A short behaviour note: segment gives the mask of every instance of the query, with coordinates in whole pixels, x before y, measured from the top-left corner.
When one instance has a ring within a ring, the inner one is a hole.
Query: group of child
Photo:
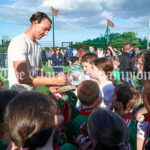
[[[119,60],[117,56],[109,58],[97,58],[97,55],[93,53],[85,53],[80,60],[84,73],[84,80],[76,87],[75,91],[68,91],[64,93],[59,93],[50,91],[48,95],[42,94],[35,92],[28,92],[20,93],[13,91],[0,91],[0,150],[60,150],[105,150],[123,150],[127,149],[132,150],[143,150],[148,140],[149,133],[150,117],[148,113],[150,109],[149,98],[149,82],[146,81],[146,86],[142,81],[135,77],[138,88],[126,83],[124,73],[119,68]],[[141,72],[150,70],[147,66],[150,60],[146,55],[150,55],[150,51],[142,55],[142,65],[144,65]],[[72,65],[79,65],[79,58],[72,58]],[[144,92],[142,92],[139,85],[139,80],[144,87]],[[145,105],[143,102],[143,96],[144,97]],[[138,63],[139,58],[138,56],[137,63]],[[143,61],[145,56],[145,62]]]

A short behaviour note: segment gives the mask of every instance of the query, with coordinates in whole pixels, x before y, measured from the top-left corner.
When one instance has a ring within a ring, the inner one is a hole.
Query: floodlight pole
[[[105,37],[107,41],[106,40],[107,44],[108,45],[110,38],[109,36],[111,33],[108,25],[107,25],[104,37]]]
[[[5,67],[5,63],[4,50],[4,40],[2,40],[2,67]]]
[[[52,22],[53,34],[53,50],[55,47],[55,42],[54,29],[54,14],[52,12]]]
[[[147,49],[149,49],[150,47],[149,48],[150,36],[150,17],[149,19],[149,23],[148,30],[147,43]]]

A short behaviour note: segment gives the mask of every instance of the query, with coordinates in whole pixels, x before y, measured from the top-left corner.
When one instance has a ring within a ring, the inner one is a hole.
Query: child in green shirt
[[[122,85],[119,85],[115,88],[114,93],[112,99],[112,105],[115,109],[117,114],[118,113],[121,117],[122,116],[126,123],[128,127],[129,133],[129,141],[128,148],[132,150],[136,150],[137,148],[141,147],[141,143],[140,146],[138,141],[137,143],[137,125],[134,119],[132,114],[132,110],[136,108],[140,105],[141,101],[141,97],[142,97],[140,90],[137,89],[131,85],[124,84],[120,84]],[[138,140],[140,140],[139,138]]]
[[[84,137],[83,135],[78,136],[77,141],[79,144],[79,149],[82,150],[127,150],[126,147],[128,140],[128,130],[126,125],[123,119],[118,115],[117,114],[105,109],[99,108],[91,113],[88,120],[88,132],[89,136]]]
[[[118,56],[112,56],[108,59],[113,63],[114,68],[112,72],[113,77],[114,77],[117,82],[118,85],[121,84],[125,83],[125,73],[121,70],[119,68],[119,64],[120,64]]]
[[[78,135],[82,134],[86,136],[87,134],[87,124],[88,118],[90,114],[93,110],[97,109],[98,106],[101,102],[101,97],[100,99],[99,94],[100,90],[98,84],[94,81],[90,80],[86,80],[82,82],[81,82],[79,86],[77,88],[77,96],[79,99],[82,105],[82,109],[80,110],[80,114],[73,120],[72,125],[70,130],[72,131],[72,136],[75,143],[76,141],[76,139]]]

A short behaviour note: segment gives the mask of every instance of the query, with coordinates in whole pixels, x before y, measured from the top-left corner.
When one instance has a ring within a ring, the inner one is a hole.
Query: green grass
[[[1,79],[4,83],[6,88],[8,87],[8,70],[0,70],[0,81]],[[43,68],[42,66],[43,70],[46,74],[46,75],[51,76],[53,73],[53,69],[52,68],[47,66],[43,66]],[[37,91],[42,93],[46,93],[50,90],[46,87],[48,86],[37,86]],[[63,68],[63,72],[66,73],[67,73],[68,67],[69,66],[67,66]]]

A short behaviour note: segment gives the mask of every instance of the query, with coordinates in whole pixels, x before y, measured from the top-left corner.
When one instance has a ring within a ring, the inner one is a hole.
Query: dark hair
[[[132,44],[128,42],[124,43],[123,47],[123,51],[126,51],[124,52],[129,51],[130,51],[130,50],[132,46]]]
[[[42,12],[38,12],[34,14],[33,14],[30,19],[31,24],[32,23],[37,20],[39,24],[40,23],[42,23],[40,22],[44,19],[48,19],[52,25],[52,22],[50,18],[49,19],[48,15]]]
[[[106,76],[109,72],[113,71],[113,65],[111,61],[109,61],[109,59],[104,57],[102,58],[98,58],[93,61],[93,63],[99,70],[101,69],[105,72]]]
[[[136,108],[140,105],[141,101],[141,96],[142,94],[140,89],[138,88],[133,87],[132,85],[125,84],[122,84],[118,85],[115,89],[115,93],[117,98],[117,102],[118,101],[122,103],[125,110],[129,112],[130,111],[135,108]]]
[[[127,145],[129,135],[128,133],[128,129],[125,122],[120,116],[115,113],[114,113],[109,110],[107,110],[100,108],[94,111],[93,111],[89,117],[88,122],[89,135],[96,144],[96,150],[125,150],[126,145]]]
[[[79,57],[75,56],[71,58],[71,60],[72,64],[76,62],[77,61],[79,61]]]
[[[56,104],[52,98],[47,96],[47,95],[42,94],[33,92],[25,92],[15,97],[8,105],[6,110],[5,119],[5,123],[7,127],[10,138],[11,141],[14,142],[18,149],[23,148],[29,148],[29,150],[33,150],[37,148],[38,147],[43,147],[47,142],[52,133],[54,126],[54,117],[56,113]]]
[[[105,55],[108,53],[108,49],[110,52],[110,56],[113,56],[113,54],[110,48],[106,48]]]
[[[4,124],[3,126],[4,120],[4,115],[6,107],[11,100],[17,95],[18,95],[18,92],[11,90],[8,90],[4,91],[0,91],[0,134],[4,134],[5,133],[4,128]]]
[[[93,45],[89,45],[89,47],[93,47],[94,49],[94,46]]]
[[[87,53],[83,55],[81,59],[81,62],[87,62],[91,64],[92,64],[95,59],[98,58],[96,54],[92,53]]]
[[[113,50],[114,48],[114,46],[110,44],[110,45],[107,46],[105,53],[105,56],[108,52],[109,49],[110,53],[110,56],[113,56],[113,54],[110,48],[109,48],[110,46]]]
[[[111,44],[107,46],[107,48],[110,47],[112,47],[113,50],[114,46]]]

